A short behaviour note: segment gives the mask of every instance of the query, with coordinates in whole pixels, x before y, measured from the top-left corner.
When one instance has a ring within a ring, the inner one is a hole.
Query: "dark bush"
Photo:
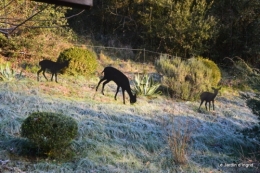
[[[16,55],[14,55],[15,53],[19,48],[17,41],[18,42],[15,38],[12,38],[8,39],[5,35],[1,34],[0,35],[0,47],[1,49],[0,54],[4,56],[14,57]]]
[[[66,68],[66,71],[62,71],[63,73],[71,75],[79,75],[90,76],[96,71],[98,63],[97,62],[97,58],[95,53],[87,49],[86,49],[75,47],[64,50],[63,52],[60,53],[60,54],[57,61],[59,62],[63,62],[70,59],[70,64],[68,68]]]
[[[66,149],[69,145],[72,140],[76,137],[78,128],[76,121],[73,118],[60,114],[48,112],[36,112],[31,114],[28,118],[26,118],[21,127],[21,136],[27,138],[34,144],[38,147],[40,152],[47,154],[47,156],[55,157],[59,155],[61,151]]]
[[[256,115],[257,115],[260,121],[260,100],[252,98],[250,99],[247,100],[247,105],[250,109],[251,107],[252,112]]]
[[[242,134],[243,134],[246,139],[247,137],[253,139],[256,143],[258,146],[260,143],[260,121],[259,122],[258,120],[258,124],[250,128],[247,128],[242,130]],[[247,100],[247,105],[252,111],[255,115],[257,115],[259,120],[260,120],[260,100],[259,99],[251,98]],[[259,147],[256,147],[256,151],[255,151],[257,159],[260,159],[259,151]],[[255,153],[253,152],[251,151],[251,153]]]

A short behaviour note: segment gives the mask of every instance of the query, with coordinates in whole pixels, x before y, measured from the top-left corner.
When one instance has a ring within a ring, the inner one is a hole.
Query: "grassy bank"
[[[121,172],[221,172],[254,172],[258,168],[235,168],[221,167],[220,163],[247,163],[246,148],[253,148],[257,146],[253,140],[245,139],[241,133],[236,133],[241,129],[254,126],[257,122],[257,118],[246,105],[246,101],[237,94],[223,92],[216,99],[216,111],[198,113],[199,102],[177,102],[164,96],[157,96],[154,100],[139,96],[137,104],[131,105],[127,96],[126,105],[122,105],[122,96],[120,92],[116,102],[113,97],[117,86],[111,82],[105,90],[105,96],[94,90],[99,78],[86,79],[82,77],[68,77],[59,75],[59,83],[47,82],[42,77],[41,82],[36,82],[36,75],[32,74],[18,81],[6,82],[0,82],[0,98],[1,102],[0,109],[0,160],[7,163],[0,165],[0,170],[4,172]],[[20,136],[20,128],[23,121],[29,114],[37,111],[44,111],[62,113],[72,117],[77,121],[79,127],[77,138],[72,142],[71,149],[76,153],[73,158],[65,161],[47,158],[29,157],[21,154],[23,140]],[[180,131],[182,136],[189,135],[188,146],[186,154],[187,165],[179,165],[174,162],[174,156],[168,142],[172,134]],[[185,129],[190,133],[185,135]]]

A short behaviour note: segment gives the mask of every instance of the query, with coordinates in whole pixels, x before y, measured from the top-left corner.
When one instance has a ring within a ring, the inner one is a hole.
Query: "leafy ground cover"
[[[223,92],[217,97],[215,105],[216,111],[210,112],[204,111],[198,112],[199,101],[195,102],[178,102],[164,96],[158,96],[152,100],[140,95],[136,104],[130,105],[128,99],[126,105],[122,105],[122,96],[120,92],[116,102],[113,98],[116,88],[115,84],[109,83],[105,89],[105,96],[94,90],[98,81],[98,77],[85,80],[83,77],[68,77],[60,75],[58,84],[54,82],[47,82],[42,78],[41,82],[36,82],[36,75],[29,74],[26,78],[16,81],[0,83],[0,162],[0,172],[211,172],[254,172],[260,169],[256,164],[252,167],[248,166],[238,167],[230,164],[251,163],[244,154],[246,148],[256,148],[258,144],[252,139],[246,139],[239,131],[245,128],[252,127],[257,123],[257,118],[246,105],[246,100],[237,93]],[[72,143],[71,148],[75,153],[74,157],[66,161],[48,158],[22,156],[22,144],[24,140],[20,135],[20,128],[23,121],[31,112],[44,111],[62,113],[72,117],[77,121],[79,128],[77,137]],[[185,127],[191,131],[186,155],[187,165],[179,165],[174,162],[174,157],[168,143],[168,138],[173,130],[181,130]]]

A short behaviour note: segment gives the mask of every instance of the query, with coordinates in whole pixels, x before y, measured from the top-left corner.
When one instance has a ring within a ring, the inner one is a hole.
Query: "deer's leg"
[[[43,71],[43,75],[48,82],[47,76],[46,78],[45,74],[45,70],[46,72],[45,68]]]
[[[200,108],[204,101],[202,99],[199,107],[199,111],[200,109]]]
[[[97,91],[99,86],[101,82],[105,80],[105,78],[102,78],[99,82],[96,88],[96,92]]]
[[[54,72],[53,74],[52,72],[51,81],[53,81]]]
[[[210,112],[211,102],[211,101],[209,101],[209,110]]]
[[[215,110],[214,107],[214,99],[212,102],[213,106],[213,110]]]
[[[37,73],[37,81],[39,81],[39,74],[43,71],[42,67]]]
[[[118,100],[116,98],[119,91],[119,87],[120,88],[118,85],[116,93],[114,97],[115,100]]]
[[[123,104],[125,104],[125,93],[123,89],[122,88],[123,100]]]
[[[58,83],[57,78],[57,73],[55,73],[55,79],[56,83]]]
[[[104,88],[106,84],[110,82],[110,80],[106,80],[103,84],[102,91],[101,91],[104,96]]]
[[[205,101],[205,106],[207,111],[207,101]]]

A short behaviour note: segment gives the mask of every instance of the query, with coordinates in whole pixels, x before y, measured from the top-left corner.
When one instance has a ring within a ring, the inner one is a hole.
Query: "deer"
[[[214,93],[209,92],[205,92],[201,93],[200,97],[201,101],[199,108],[200,111],[200,108],[204,101],[205,101],[205,106],[207,111],[207,103],[209,103],[209,110],[210,112],[211,103],[212,101],[213,106],[213,110],[215,110],[214,107],[214,100],[216,96],[218,93],[218,92],[221,88],[221,87],[217,89],[217,88],[212,87],[212,88],[214,92]]]
[[[59,63],[61,62],[54,62],[50,60],[43,60],[39,62],[39,64],[41,68],[37,73],[37,79],[39,82],[39,75],[42,71],[43,73],[43,75],[48,82],[47,76],[46,78],[45,73],[46,69],[47,69],[51,72],[52,76],[51,77],[51,81],[53,80],[53,76],[55,75],[55,79],[56,83],[58,83],[57,78],[57,73],[62,69],[69,66],[69,64],[70,60],[64,60],[66,61]]]
[[[96,92],[98,89],[98,88],[102,81],[103,83],[103,85],[101,93],[104,95],[104,89],[105,85],[111,81],[113,81],[116,83],[117,87],[116,93],[114,97],[115,100],[117,100],[116,98],[119,91],[120,86],[121,87],[123,96],[123,104],[125,104],[125,92],[126,90],[130,98],[130,103],[132,104],[136,102],[136,94],[132,95],[134,94],[131,92],[130,84],[128,79],[122,72],[117,69],[113,67],[105,67],[102,73],[104,73],[104,75],[102,79],[101,78],[96,88]],[[105,82],[103,82],[104,80]]]

